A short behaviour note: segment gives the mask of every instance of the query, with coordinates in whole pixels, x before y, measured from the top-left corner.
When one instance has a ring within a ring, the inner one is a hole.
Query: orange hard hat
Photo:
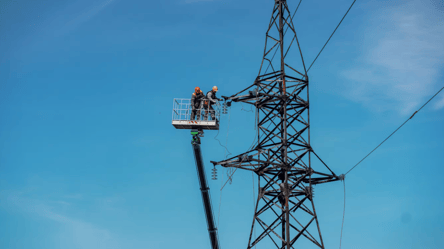
[[[200,88],[199,87],[195,87],[195,92],[200,92]]]
[[[213,86],[212,90],[217,92],[218,90],[217,86]]]

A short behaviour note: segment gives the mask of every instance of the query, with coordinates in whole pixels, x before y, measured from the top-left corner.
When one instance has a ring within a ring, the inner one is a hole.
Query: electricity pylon
[[[313,185],[335,181],[343,179],[343,175],[337,176],[316,154],[310,145],[309,83],[305,65],[293,22],[286,0],[276,0],[266,34],[266,40],[263,59],[260,67],[259,74],[253,84],[240,92],[229,97],[223,97],[228,101],[248,103],[255,106],[256,110],[257,133],[257,144],[251,150],[231,158],[217,162],[212,161],[213,165],[218,165],[228,168],[236,168],[252,171],[258,175],[259,188],[255,211],[247,248],[249,249],[268,238],[280,249],[293,248],[298,240],[304,238],[320,248],[324,248],[317,215],[313,201]],[[311,158],[312,154],[320,160],[330,172],[324,173],[312,169]],[[291,55],[290,47],[297,45],[296,55]],[[256,227],[259,231],[259,236],[252,238]],[[270,68],[271,72],[267,73]]]

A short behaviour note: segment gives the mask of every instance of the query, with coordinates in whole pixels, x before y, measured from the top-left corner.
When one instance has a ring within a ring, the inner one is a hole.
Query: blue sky
[[[174,129],[171,125],[172,98],[189,98],[196,85],[206,90],[217,84],[222,95],[230,95],[251,84],[258,72],[264,44],[264,36],[273,5],[271,0],[244,1],[222,0],[206,1],[190,0],[140,1],[105,0],[79,1],[17,1],[0,2],[0,224],[0,247],[6,249],[27,248],[86,248],[209,248],[209,242],[188,131]],[[444,45],[444,6],[442,1],[357,1],[337,32],[310,71],[311,126],[312,144],[317,153],[337,173],[344,173],[378,144],[444,85]],[[389,140],[346,177],[347,198],[342,248],[444,248],[444,183],[442,179],[444,172],[444,94],[441,93]],[[226,178],[226,171],[219,168],[219,181],[209,181],[222,248],[246,248],[253,211],[253,176],[245,172],[236,172],[232,182],[219,191]],[[303,1],[294,21],[306,63],[311,63],[351,3],[345,0],[329,1]],[[215,136],[235,155],[249,148],[255,134],[253,116],[248,107],[233,104],[229,123],[227,115],[223,117],[220,132],[208,131],[203,140],[203,156],[209,173],[211,160],[223,160],[224,152]],[[326,248],[338,248],[343,206],[343,183],[336,182],[316,187],[315,203]],[[295,9],[297,1],[287,1],[291,10]]]

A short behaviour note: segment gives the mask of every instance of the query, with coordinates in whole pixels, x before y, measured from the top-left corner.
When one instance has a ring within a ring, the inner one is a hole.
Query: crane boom
[[[198,175],[201,193],[206,216],[208,230],[210,238],[212,249],[220,249],[219,243],[216,225],[215,225],[211,203],[210,190],[207,183],[200,145],[200,137],[203,137],[203,130],[192,130],[191,135],[193,136],[192,145],[195,158],[196,168]]]

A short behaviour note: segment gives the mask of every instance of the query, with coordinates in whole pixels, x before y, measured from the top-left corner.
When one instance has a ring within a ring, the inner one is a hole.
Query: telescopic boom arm
[[[206,216],[208,230],[210,238],[212,249],[220,249],[218,238],[217,229],[214,221],[211,203],[210,190],[207,183],[203,161],[200,146],[200,137],[203,137],[203,131],[193,130],[192,129],[191,134],[193,136],[192,143],[193,150],[195,158],[197,172],[199,178],[200,188]]]

